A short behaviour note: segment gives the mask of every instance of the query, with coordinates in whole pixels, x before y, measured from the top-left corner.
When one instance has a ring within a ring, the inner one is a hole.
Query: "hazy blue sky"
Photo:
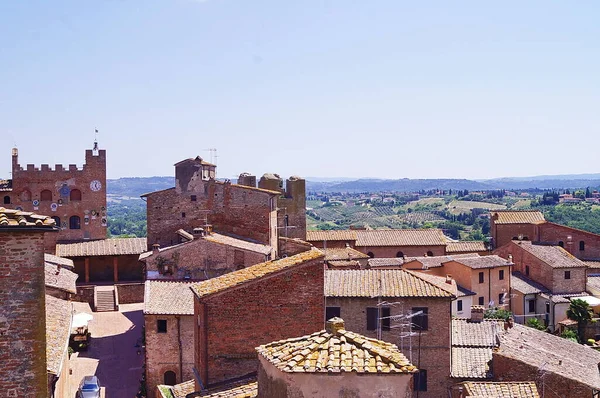
[[[208,158],[207,148],[218,148],[218,175],[229,179],[243,171],[288,175],[408,178],[470,178],[599,172],[600,80],[600,8],[599,2],[513,1],[355,1],[169,0],[0,1],[0,177],[10,177],[10,148],[17,143],[22,163],[83,163],[85,149],[91,147],[97,126],[101,148],[108,149],[108,177],[172,175],[174,162],[198,155]]]

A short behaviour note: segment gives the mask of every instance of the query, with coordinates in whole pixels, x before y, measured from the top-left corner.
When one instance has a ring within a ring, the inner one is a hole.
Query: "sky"
[[[174,175],[174,162],[197,156],[211,160],[210,148],[217,148],[217,177],[232,179],[245,170],[259,176],[268,171],[287,176],[407,178],[479,178],[600,172],[597,155],[600,141],[600,2],[516,1],[400,1],[143,0],[0,1],[0,178],[10,178],[11,147],[18,146],[20,164],[83,164],[84,150],[92,147],[97,128],[99,146],[107,151],[107,177]]]

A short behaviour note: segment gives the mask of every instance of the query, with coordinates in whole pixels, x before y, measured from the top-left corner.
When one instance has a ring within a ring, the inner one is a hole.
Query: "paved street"
[[[86,312],[93,315],[94,319],[88,323],[92,338],[89,350],[72,356],[71,365],[73,372],[71,379],[71,390],[70,397],[75,397],[79,383],[85,375],[97,375],[105,389],[106,398],[134,398],[138,390],[142,374],[143,352],[138,355],[135,345],[141,340],[143,321],[143,304],[129,304],[121,305],[121,312],[92,312],[89,306],[85,303],[74,303],[75,312]]]

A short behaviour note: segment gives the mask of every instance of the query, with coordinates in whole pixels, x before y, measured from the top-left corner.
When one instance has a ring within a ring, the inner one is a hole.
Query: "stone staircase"
[[[114,286],[96,286],[94,289],[94,306],[96,312],[117,311],[118,307],[115,297],[115,290]]]

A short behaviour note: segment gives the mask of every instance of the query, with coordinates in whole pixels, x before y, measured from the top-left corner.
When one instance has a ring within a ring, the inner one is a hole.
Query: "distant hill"
[[[495,189],[487,184],[475,181],[463,179],[403,179],[395,180],[373,179],[360,179],[355,181],[335,182],[315,182],[307,181],[307,190],[319,192],[374,192],[389,191],[410,192],[435,189],[480,190]]]
[[[175,186],[175,177],[156,177],[132,177],[107,180],[107,194],[130,197],[138,197],[142,194],[165,189],[170,188]]]

